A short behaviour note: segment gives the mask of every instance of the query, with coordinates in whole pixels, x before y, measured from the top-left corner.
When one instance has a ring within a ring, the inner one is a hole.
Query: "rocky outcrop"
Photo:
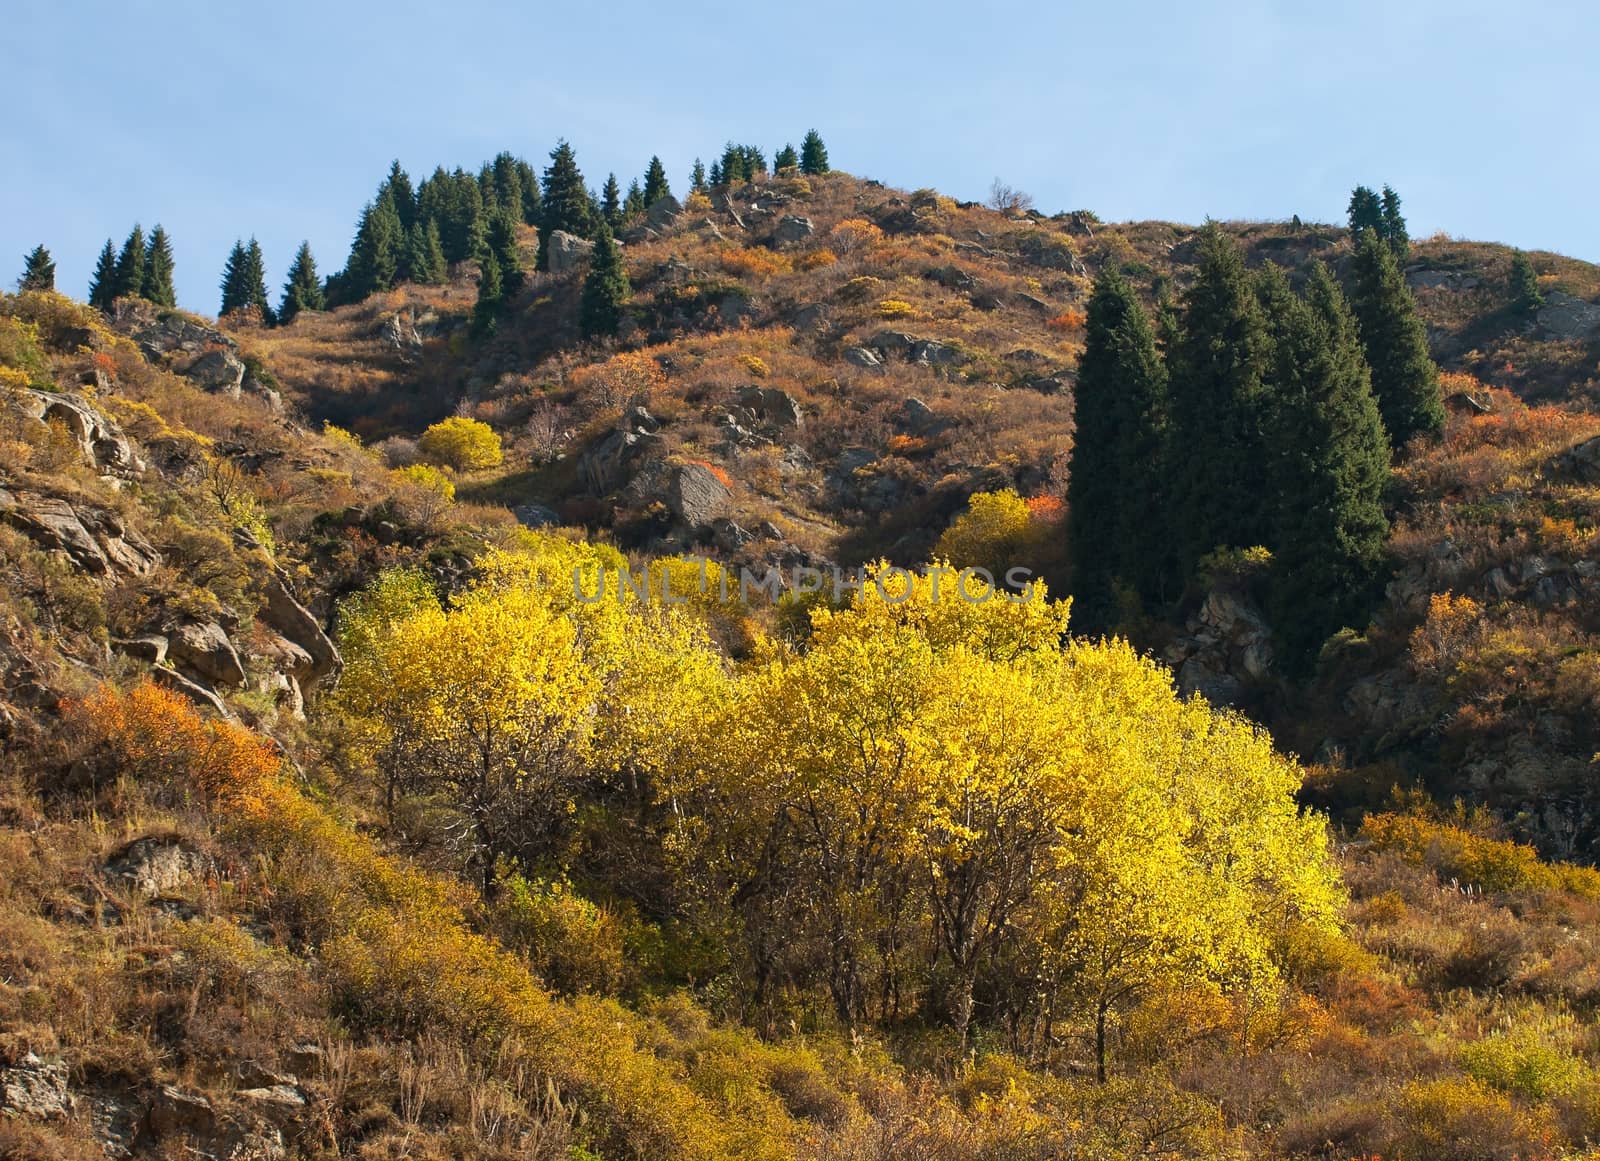
[[[1463,291],[1475,289],[1481,284],[1478,278],[1463,271],[1433,269],[1419,266],[1406,270],[1406,280],[1411,289],[1444,289],[1454,291]]]
[[[139,299],[118,299],[108,320],[114,328],[131,338],[140,348],[147,359],[156,360],[177,353],[196,354],[213,347],[236,351],[237,343],[222,332],[177,311],[163,309]]]
[[[550,273],[560,275],[576,269],[586,262],[593,249],[593,243],[577,236],[560,230],[551,231],[546,244],[546,266]]]
[[[707,465],[695,463],[674,466],[669,472],[664,497],[668,509],[680,520],[692,528],[706,527],[725,511],[731,499],[731,492]]]
[[[105,875],[139,896],[150,898],[171,893],[195,877],[207,873],[211,867],[211,860],[176,836],[143,836],[125,845],[106,860],[103,869]]]
[[[781,388],[763,388],[756,386],[744,386],[738,390],[738,399],[741,406],[750,410],[759,422],[781,430],[793,430],[803,426],[803,411],[794,396]]]
[[[158,1089],[146,1117],[147,1128],[158,1143],[175,1145],[186,1140],[194,1142],[201,1155],[224,1161],[277,1161],[286,1155],[282,1131],[264,1118],[231,1116],[220,1113],[207,1097],[162,1084]]]
[[[773,243],[780,246],[796,244],[811,236],[815,228],[810,218],[786,213],[778,222],[772,234]]]
[[[1176,671],[1179,690],[1186,696],[1198,693],[1217,706],[1236,704],[1245,691],[1247,683],[1262,683],[1271,677],[1274,658],[1272,630],[1258,610],[1243,594],[1220,588],[1209,593],[1198,612],[1186,624],[1186,635],[1178,638],[1166,650],[1162,659]]]
[[[238,687],[245,683],[246,673],[237,653],[223,628],[214,622],[184,621],[171,626],[167,632],[169,655],[175,663],[207,681],[220,685]]]
[[[309,660],[303,664],[298,663],[289,671],[303,685],[337,674],[342,668],[342,659],[337,648],[317,620],[292,594],[282,576],[273,573],[265,585],[265,601],[260,611],[261,619],[299,649]]]
[[[1560,291],[1550,291],[1545,297],[1545,305],[1538,311],[1537,320],[1546,333],[1559,340],[1587,340],[1600,334],[1600,304],[1587,302]]]
[[[207,392],[237,398],[241,395],[246,369],[245,364],[229,350],[216,349],[206,352],[188,364],[180,373]]]
[[[659,198],[646,209],[646,224],[651,230],[664,231],[677,223],[683,211],[681,203],[670,193]]]
[[[967,361],[967,355],[957,347],[934,340],[920,339],[903,332],[883,331],[871,337],[865,344],[880,356],[894,356],[904,358],[911,363],[940,368],[956,366]]]
[[[39,1120],[62,1120],[72,1112],[73,1101],[68,1089],[68,1069],[64,1061],[47,1062],[34,1053],[28,1052],[12,1067],[0,1068],[0,1114]]]
[[[75,438],[86,461],[96,467],[103,476],[134,477],[146,468],[122,428],[81,397],[39,390],[20,392],[19,401],[24,411],[40,421],[59,423]]]
[[[0,520],[15,526],[44,550],[62,552],[81,570],[95,576],[146,576],[159,562],[159,553],[137,533],[128,528],[116,512],[88,506],[77,506],[61,498],[0,489]]]

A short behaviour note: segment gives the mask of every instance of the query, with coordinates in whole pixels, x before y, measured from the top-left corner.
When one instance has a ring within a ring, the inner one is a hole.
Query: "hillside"
[[[1155,317],[1194,281],[1195,228],[994,210],[833,173],[738,183],[637,215],[620,233],[632,300],[615,338],[581,339],[582,243],[564,270],[535,272],[538,232],[518,227],[524,280],[484,326],[474,260],[434,286],[403,285],[272,328],[121,299],[103,313],[47,292],[0,297],[0,843],[0,1154],[25,1158],[114,1156],[696,1158],[1234,1157],[1443,1159],[1589,1157],[1600,1130],[1595,957],[1600,928],[1590,767],[1599,673],[1600,268],[1532,254],[1546,303],[1532,318],[1510,308],[1511,251],[1441,238],[1413,242],[1406,267],[1451,406],[1444,432],[1398,455],[1384,500],[1392,521],[1382,595],[1301,674],[1277,658],[1261,561],[1224,559],[1169,603],[1118,625],[1137,647],[1059,639],[1074,611],[1045,598],[941,607],[930,595],[745,605],[694,592],[694,564],[921,564],[934,552],[1033,567],[1057,598],[1073,591],[1064,506],[1088,298],[1103,269],[1123,270]],[[1350,271],[1352,244],[1342,226],[1228,223],[1249,264]],[[571,573],[632,567],[687,596],[682,608],[569,596]],[[478,458],[427,429],[452,416],[488,424],[502,453]],[[1173,687],[1245,709],[1268,734]]]

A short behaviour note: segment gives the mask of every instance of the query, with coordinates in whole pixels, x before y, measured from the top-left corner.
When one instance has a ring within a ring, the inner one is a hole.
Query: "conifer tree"
[[[141,227],[136,223],[126,240],[118,256],[115,272],[112,297],[117,298],[142,296],[144,291],[144,276],[147,242]]]
[[[248,257],[242,240],[236,240],[226,262],[221,283],[222,296],[218,314],[220,318],[249,305],[249,294],[247,285]]]
[[[423,285],[435,285],[445,281],[448,273],[446,260],[443,254],[437,222],[430,218],[425,225],[419,220],[408,233],[402,266],[402,276],[405,281]]]
[[[492,252],[484,255],[480,263],[480,275],[477,300],[474,311],[473,326],[474,332],[480,336],[492,334],[496,327],[498,317],[503,305],[504,297],[503,283],[498,263]]]
[[[580,237],[588,237],[594,232],[591,199],[571,146],[563,139],[550,154],[551,164],[545,169],[539,232],[540,249],[537,268],[548,269],[548,248],[550,235],[558,229]]]
[[[1274,323],[1277,338],[1271,371],[1278,413],[1276,444],[1284,451],[1275,464],[1274,493],[1279,502],[1273,566],[1272,621],[1285,647],[1290,670],[1305,670],[1329,635],[1344,626],[1364,627],[1383,560],[1388,524],[1382,504],[1390,453],[1355,324],[1343,296],[1321,262],[1313,265],[1304,301],[1287,292],[1287,282],[1277,275],[1284,293]]]
[[[1395,254],[1398,261],[1404,262],[1409,256],[1409,236],[1406,222],[1401,212],[1401,199],[1392,187],[1385,185],[1381,195],[1382,236]]]
[[[1417,434],[1435,434],[1443,428],[1444,414],[1437,369],[1429,354],[1426,330],[1392,249],[1373,231],[1366,232],[1358,246],[1355,263],[1355,280],[1352,303],[1381,415],[1393,448],[1401,449]]]
[[[291,264],[278,313],[278,320],[281,325],[288,325],[302,310],[322,310],[325,304],[323,287],[317,273],[315,261],[308,241],[303,241]]]
[[[539,180],[531,164],[519,157],[515,163],[521,195],[522,222],[527,225],[537,226],[540,220],[541,208],[541,197]]]
[[[1170,507],[1173,541],[1182,575],[1186,580],[1200,558],[1220,547],[1247,548],[1268,542],[1271,518],[1264,505],[1267,457],[1263,388],[1269,345],[1264,319],[1237,245],[1216,223],[1208,223],[1200,237],[1196,278],[1183,297],[1181,332],[1171,360],[1171,461],[1175,502]]]
[[[56,266],[47,248],[41,242],[26,256],[24,270],[17,284],[20,292],[41,291],[50,292],[55,290],[55,276]]]
[[[144,264],[143,283],[143,297],[159,306],[176,307],[176,298],[174,282],[174,257],[169,237],[158,223],[149,237]]]
[[[752,180],[758,175],[767,173],[767,164],[764,155],[759,147],[753,146],[741,146],[740,151],[744,161],[744,169],[746,180]]]
[[[496,155],[492,162],[493,201],[495,206],[508,212],[516,222],[521,222],[523,210],[521,174],[514,156],[508,152],[502,151]]]
[[[690,187],[692,192],[704,192],[707,187],[707,172],[704,164],[698,156],[695,160],[691,174]]]
[[[263,251],[257,239],[252,236],[245,251],[244,283],[247,294],[247,305],[257,308],[264,324],[271,325],[275,317],[268,298]]]
[[[602,211],[608,225],[615,230],[621,225],[622,219],[621,190],[614,173],[610,173],[602,190]]]
[[[511,214],[503,210],[496,210],[489,220],[486,241],[487,252],[493,256],[505,292],[515,292],[522,285],[524,274],[518,246],[517,223]]]
[[[752,175],[747,167],[748,161],[746,154],[730,140],[726,145],[721,159],[719,172],[722,184],[731,186],[749,180]]]
[[[1538,285],[1537,274],[1525,251],[1517,250],[1513,255],[1510,277],[1510,296],[1512,309],[1517,314],[1523,316],[1531,315],[1544,305],[1544,297]]]
[[[377,198],[381,201],[387,193],[403,231],[408,231],[417,218],[417,197],[408,174],[397,159],[392,162],[388,176],[379,189]]]
[[[826,175],[830,170],[827,151],[822,139],[815,129],[810,129],[802,142],[799,165],[801,173],[810,176]]]
[[[773,168],[776,173],[781,174],[788,170],[799,169],[799,155],[792,145],[787,143],[774,155]]]
[[[722,169],[720,160],[714,160],[710,168],[707,178],[708,189],[721,186],[725,184],[725,180]]]
[[[580,329],[585,338],[613,335],[617,332],[622,316],[622,308],[630,294],[630,287],[620,253],[608,228],[602,223],[596,234],[590,269],[583,286],[580,307]]]
[[[404,241],[404,233],[392,201],[386,194],[364,208],[345,272],[345,281],[342,288],[346,301],[359,302],[374,293],[392,289],[398,276]]]
[[[623,203],[621,213],[624,220],[643,214],[646,208],[645,197],[637,179],[630,182],[630,186]]]
[[[1089,635],[1111,629],[1116,619],[1116,586],[1120,583],[1150,597],[1157,595],[1165,564],[1165,538],[1161,513],[1165,502],[1162,459],[1166,406],[1166,371],[1157,353],[1153,331],[1130,285],[1109,266],[1100,274],[1087,307],[1087,331],[1075,394],[1075,429],[1068,497],[1068,536],[1073,575],[1074,625]]]
[[[670,185],[663,166],[658,156],[651,156],[644,178],[643,193],[645,208],[653,206],[660,198],[671,195]]]
[[[103,310],[109,309],[114,301],[115,293],[117,254],[113,241],[108,238],[99,256],[92,278],[88,294],[88,300],[90,305]]]
[[[1370,231],[1382,236],[1384,229],[1383,209],[1378,195],[1368,187],[1358,185],[1352,193],[1348,209],[1349,227],[1354,241],[1359,242],[1363,235]]]

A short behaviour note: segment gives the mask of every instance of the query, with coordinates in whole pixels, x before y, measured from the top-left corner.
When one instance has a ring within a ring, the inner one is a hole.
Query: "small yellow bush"
[[[915,317],[918,313],[916,307],[909,303],[902,300],[892,299],[885,299],[879,302],[878,311],[880,317],[890,319]]]
[[[452,417],[430,426],[418,441],[418,452],[429,462],[463,471],[481,470],[498,466],[504,461],[500,437],[486,423],[461,417]]]
[[[431,465],[419,463],[395,470],[392,474],[399,479],[438,495],[447,501],[454,500],[456,492],[455,484],[443,471]]]

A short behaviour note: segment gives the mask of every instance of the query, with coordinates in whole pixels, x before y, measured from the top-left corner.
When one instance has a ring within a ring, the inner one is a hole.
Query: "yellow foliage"
[[[456,493],[455,483],[442,471],[432,465],[420,463],[394,470],[393,475],[398,479],[437,495],[448,502],[454,500]]]
[[[475,471],[499,466],[504,458],[500,438],[486,423],[462,417],[451,417],[429,427],[418,440],[418,451],[428,461],[460,471]]]
[[[883,299],[878,305],[878,312],[881,317],[888,319],[906,318],[915,317],[918,313],[915,306],[902,300],[890,299]]]

